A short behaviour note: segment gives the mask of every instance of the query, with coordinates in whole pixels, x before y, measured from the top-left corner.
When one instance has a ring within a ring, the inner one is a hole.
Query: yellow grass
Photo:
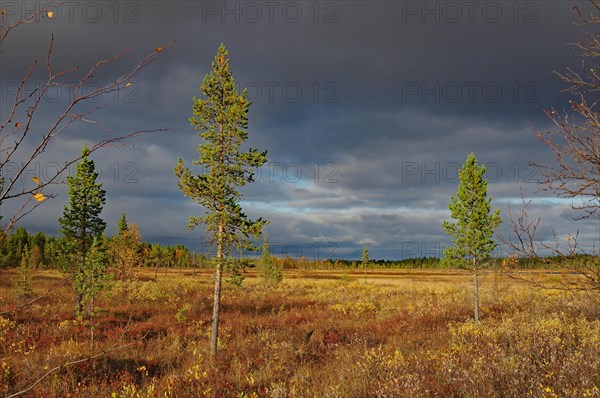
[[[481,276],[481,325],[473,325],[471,275],[466,271],[426,270],[369,270],[365,284],[363,271],[284,271],[284,284],[274,288],[265,287],[254,271],[248,272],[242,289],[225,283],[219,357],[212,363],[207,355],[212,307],[212,271],[160,270],[156,279],[153,269],[138,270],[135,281],[116,281],[109,296],[99,300],[103,309],[97,316],[95,352],[132,343],[92,361],[64,367],[42,380],[28,396],[61,397],[67,396],[162,397],[404,397],[496,397],[600,397],[600,310],[598,296],[549,290],[532,290],[527,284],[490,271]],[[0,392],[3,396],[25,388],[54,366],[91,355],[89,324],[74,319],[75,296],[69,287],[61,287],[28,307],[5,314],[0,318]],[[18,305],[10,284],[16,273],[4,270],[0,276],[0,312]],[[33,288],[39,294],[62,279],[56,271],[36,271]],[[537,272],[534,276],[540,281],[556,277]]]

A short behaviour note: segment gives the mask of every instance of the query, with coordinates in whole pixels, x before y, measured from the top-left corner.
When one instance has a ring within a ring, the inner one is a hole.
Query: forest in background
[[[29,258],[28,267],[35,269],[47,269],[60,268],[60,258],[59,247],[65,241],[64,237],[45,234],[42,232],[30,233],[23,226],[10,231],[4,239],[0,241],[0,268],[20,267],[22,263],[22,254],[28,251]],[[189,250],[185,245],[162,245],[154,243],[140,241],[134,248],[141,258],[139,262],[134,261],[128,267],[140,267],[169,268],[178,267],[187,268],[210,269],[214,268],[214,262],[205,254]],[[552,269],[575,266],[590,256],[583,254],[579,254],[571,257],[557,256],[546,256],[543,261],[529,257],[514,258],[512,257],[498,258],[493,261],[494,266],[506,269]],[[273,257],[282,269],[308,269],[321,270],[360,269],[365,266],[360,260],[340,259],[332,259],[312,260],[303,256],[298,258],[292,257]],[[442,263],[440,258],[431,256],[410,258],[398,260],[370,259],[367,265],[368,269],[438,269],[455,268],[448,264]],[[257,257],[244,257],[237,260],[241,268],[256,268]],[[109,261],[114,264],[114,254],[109,252]],[[115,237],[105,237],[108,244]]]

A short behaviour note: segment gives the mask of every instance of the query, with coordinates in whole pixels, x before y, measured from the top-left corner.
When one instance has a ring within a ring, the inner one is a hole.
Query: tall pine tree
[[[473,273],[474,293],[474,322],[479,323],[478,284],[478,270],[489,257],[496,245],[492,237],[494,231],[501,222],[500,209],[491,212],[491,198],[487,198],[487,181],[483,178],[486,171],[485,165],[479,166],[474,154],[471,153],[459,171],[460,182],[456,196],[451,196],[449,206],[451,216],[456,222],[443,221],[443,228],[453,241],[453,246],[447,247],[444,251],[444,256],[446,261],[460,262],[471,269]]]
[[[237,189],[254,180],[254,170],[264,164],[267,159],[267,151],[261,152],[251,148],[243,153],[238,148],[247,140],[248,112],[250,104],[245,90],[238,94],[229,64],[228,53],[222,43],[212,63],[212,71],[204,78],[201,88],[204,99],[194,97],[193,116],[190,121],[203,141],[199,146],[199,158],[192,164],[203,166],[203,174],[195,175],[179,161],[173,172],[179,179],[179,187],[185,195],[205,208],[205,215],[200,217],[190,217],[189,227],[192,228],[205,223],[207,234],[217,247],[212,328],[211,333],[211,355],[215,357],[217,349],[223,264],[234,248],[243,249],[255,249],[249,238],[259,236],[265,221],[261,219],[252,222],[243,212],[239,203],[243,195]]]
[[[81,277],[85,274],[84,269],[87,263],[87,258],[94,239],[101,237],[107,224],[99,217],[105,203],[105,192],[102,188],[102,183],[96,181],[98,177],[93,160],[88,160],[89,151],[85,145],[82,150],[82,158],[76,169],[76,175],[67,177],[69,201],[69,206],[65,206],[63,216],[58,220],[61,227],[60,231],[70,243],[71,257],[75,259],[75,264],[71,264],[71,272],[75,273],[74,286],[77,293],[77,307],[78,313],[82,313],[83,297]]]

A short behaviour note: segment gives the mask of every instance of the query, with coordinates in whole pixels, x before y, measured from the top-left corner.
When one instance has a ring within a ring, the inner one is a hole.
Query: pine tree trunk
[[[86,239],[86,234],[85,229],[82,234],[82,262],[78,270],[76,271],[80,274],[84,273],[83,272],[84,267],[86,267],[87,250]],[[83,313],[83,292],[81,291],[80,290],[77,296],[77,301],[78,315]],[[81,289],[81,286],[78,286],[79,289]]]
[[[215,274],[214,296],[213,313],[211,336],[211,342],[210,347],[211,357],[215,357],[217,353],[218,335],[219,320],[220,310],[221,288],[223,261],[223,236],[224,228],[223,223],[220,223],[218,228],[217,249],[217,262]]]
[[[77,296],[77,308],[78,314],[82,314],[83,312],[83,293],[78,293]]]
[[[84,292],[80,291],[77,294],[77,315],[82,315],[83,313],[83,293]],[[82,274],[83,271],[81,267],[80,269],[76,270],[78,274]],[[81,288],[81,286],[78,286],[78,290],[82,289]],[[85,260],[85,255],[84,258]]]
[[[91,350],[93,356],[94,354],[95,345],[94,326],[94,317],[95,315],[91,316],[90,317],[90,321],[91,341]],[[92,294],[91,301],[91,308],[92,314],[94,311],[94,301],[95,296],[93,295]]]
[[[478,295],[478,277],[477,260],[474,256],[473,261],[473,271],[474,293],[474,320],[475,324],[479,324],[479,316]]]

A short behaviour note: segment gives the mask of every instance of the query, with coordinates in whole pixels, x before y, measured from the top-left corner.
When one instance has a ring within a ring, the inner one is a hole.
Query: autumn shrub
[[[152,302],[156,303],[163,302],[168,302],[174,298],[174,294],[159,283],[151,281],[138,281],[122,280],[120,281],[116,281],[112,289],[113,294],[124,299],[129,303],[148,302]]]
[[[144,397],[444,397],[600,397],[600,321],[593,295],[534,289],[513,280],[483,275],[481,289],[481,318],[478,327],[472,323],[472,300],[468,274],[421,274],[409,272],[404,276],[389,277],[370,275],[369,284],[353,281],[339,283],[344,271],[308,273],[285,278],[281,284],[266,289],[257,271],[248,271],[243,288],[224,284],[218,358],[211,362],[209,348],[212,301],[212,275],[199,273],[196,277],[175,271],[156,280],[116,281],[96,325],[97,353],[116,344],[120,348],[86,364],[62,367],[31,390],[31,396],[58,397],[71,396]],[[85,325],[72,317],[73,297],[71,288],[60,289],[28,309],[0,316],[0,395],[5,396],[29,385],[49,369],[90,354]],[[5,308],[17,304],[8,284],[0,292]],[[36,290],[43,289],[42,279],[35,277]]]

